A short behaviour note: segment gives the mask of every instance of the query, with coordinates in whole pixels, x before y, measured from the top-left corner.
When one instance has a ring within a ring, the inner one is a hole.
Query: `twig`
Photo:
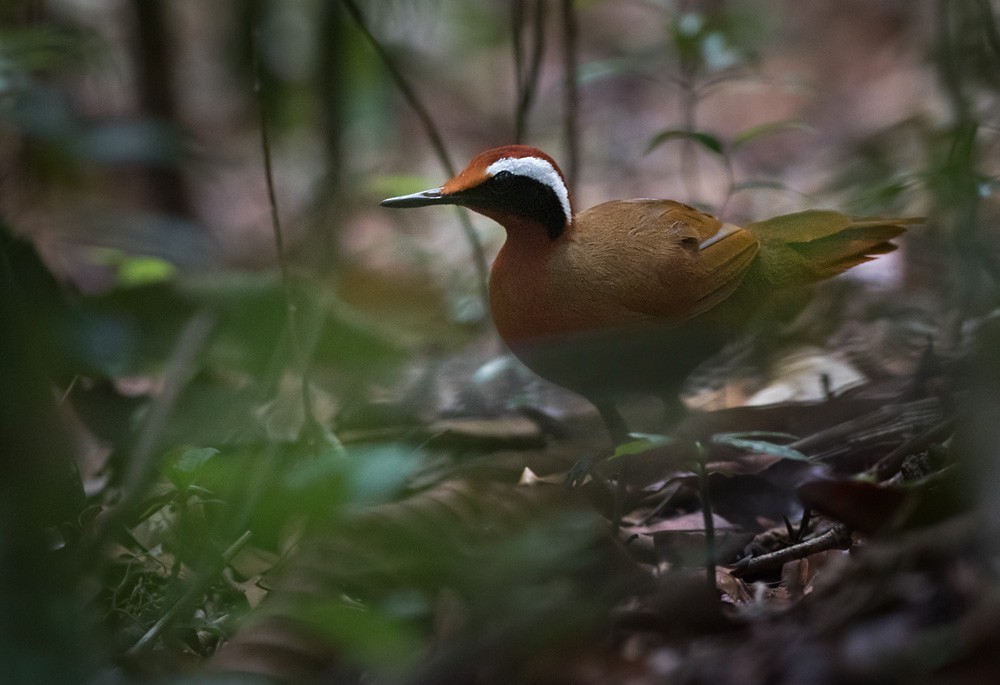
[[[456,171],[439,132],[430,114],[388,52],[378,41],[371,32],[363,16],[354,0],[342,0],[345,6],[358,28],[381,60],[401,93],[419,119],[426,133],[439,161],[449,176],[454,176]],[[478,278],[479,292],[485,312],[489,310],[488,279],[488,271],[485,254],[482,244],[472,225],[467,210],[460,208],[456,208],[462,228],[471,251]]]
[[[515,142],[521,143],[526,137],[528,113],[532,105],[537,88],[540,71],[541,60],[544,50],[545,38],[544,34],[545,26],[545,9],[546,3],[542,0],[535,0],[533,22],[534,33],[531,60],[527,74],[518,78],[521,86],[518,95],[517,107],[515,117]]]
[[[694,133],[696,129],[696,110],[698,102],[698,95],[694,81],[695,77],[695,68],[682,60],[681,93],[681,101],[683,124],[683,129],[689,133]],[[700,171],[694,139],[689,137],[681,141],[680,156],[681,169],[690,202],[697,202],[701,191],[700,176]]]
[[[955,425],[955,418],[949,418],[942,421],[902,444],[880,459],[870,470],[876,481],[881,482],[890,478],[898,472],[906,457],[923,451],[947,438],[953,432]]]
[[[573,0],[562,0],[563,46],[564,81],[564,127],[566,154],[565,167],[570,196],[573,196],[578,177],[579,155],[578,126],[578,105],[579,101],[577,75],[577,43],[578,25]]]
[[[71,393],[75,388],[80,377],[79,374],[75,374],[66,388],[60,395],[59,399],[57,401],[57,406],[62,406],[66,401]]]
[[[315,418],[311,395],[308,369],[309,363],[303,352],[300,342],[297,321],[297,312],[280,218],[273,178],[270,140],[268,131],[266,103],[263,94],[260,63],[260,40],[259,31],[255,31],[253,38],[253,59],[254,91],[258,106],[260,137],[263,156],[264,171],[276,251],[279,263],[285,304],[287,330],[291,355],[301,375],[301,396],[304,418],[303,432],[310,431],[318,424]]]
[[[514,61],[515,83],[515,92],[520,93],[523,87],[524,76],[523,61],[524,63],[523,32],[524,0],[512,0],[511,15],[511,23],[512,49]]]
[[[343,182],[345,175],[345,128],[347,92],[346,79],[347,65],[346,20],[341,7],[335,2],[324,2],[318,16],[320,34],[324,37],[318,49],[316,63],[318,67],[318,98],[322,108],[322,127],[325,157],[322,200],[322,220],[312,222],[311,233],[315,242],[320,248],[319,253],[313,256],[311,265],[322,276],[330,276],[339,266],[339,245],[336,238],[341,224],[340,210],[344,202]]]
[[[940,419],[940,401],[935,398],[928,398],[900,404],[887,405],[817,432],[788,445],[795,450],[815,456],[820,450],[827,450],[832,445],[840,446],[844,451],[851,449],[851,443],[858,440],[876,430],[883,431],[888,427],[894,432],[911,430],[913,426],[926,424]]]
[[[741,561],[732,569],[732,575],[739,577],[779,567],[790,561],[804,558],[816,553],[833,549],[848,549],[853,545],[849,528],[839,523],[826,532],[812,539],[769,553]]]
[[[128,656],[132,657],[142,653],[149,649],[165,628],[195,599],[200,596],[216,576],[220,574],[251,538],[251,531],[247,530],[223,552],[215,566],[201,575],[199,579],[192,583],[182,595],[146,632],[127,652]]]
[[[994,59],[1000,61],[1000,32],[992,6],[989,0],[977,0],[977,4],[982,20],[981,25],[984,31],[986,43],[992,51]]]

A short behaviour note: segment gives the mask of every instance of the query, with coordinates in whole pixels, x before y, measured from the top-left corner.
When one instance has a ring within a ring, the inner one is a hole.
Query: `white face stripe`
[[[497,160],[487,167],[486,172],[489,176],[494,176],[501,171],[507,171],[513,174],[531,178],[551,188],[560,202],[568,225],[572,222],[572,213],[569,200],[568,191],[560,175],[548,161],[537,157],[525,157],[513,158],[509,157]]]

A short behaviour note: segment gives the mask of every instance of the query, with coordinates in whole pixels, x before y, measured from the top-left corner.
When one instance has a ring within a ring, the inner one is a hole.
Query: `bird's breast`
[[[587,271],[574,256],[574,247],[570,241],[551,241],[543,245],[523,246],[509,240],[497,256],[491,271],[490,296],[493,320],[502,338],[515,349],[520,343],[557,334],[574,333],[623,325],[636,318],[635,313],[625,310],[608,290],[607,284],[598,274]]]
[[[522,250],[509,242],[504,245],[493,264],[489,287],[491,313],[498,332],[507,343],[512,345],[524,340],[546,335],[563,330],[567,324],[566,313],[555,300],[550,264],[552,250],[546,246],[541,254],[532,251]]]

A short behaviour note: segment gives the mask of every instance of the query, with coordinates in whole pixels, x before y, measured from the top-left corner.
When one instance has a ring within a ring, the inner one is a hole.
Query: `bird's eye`
[[[491,181],[488,186],[495,195],[505,195],[512,190],[510,182],[513,176],[511,172],[507,170],[501,170],[492,176]]]

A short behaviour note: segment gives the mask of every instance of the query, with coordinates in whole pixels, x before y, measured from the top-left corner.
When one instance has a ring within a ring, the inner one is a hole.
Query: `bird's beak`
[[[381,202],[381,206],[395,208],[405,208],[420,207],[434,205],[439,205],[456,204],[455,198],[442,193],[441,187],[410,194],[386,199]]]

